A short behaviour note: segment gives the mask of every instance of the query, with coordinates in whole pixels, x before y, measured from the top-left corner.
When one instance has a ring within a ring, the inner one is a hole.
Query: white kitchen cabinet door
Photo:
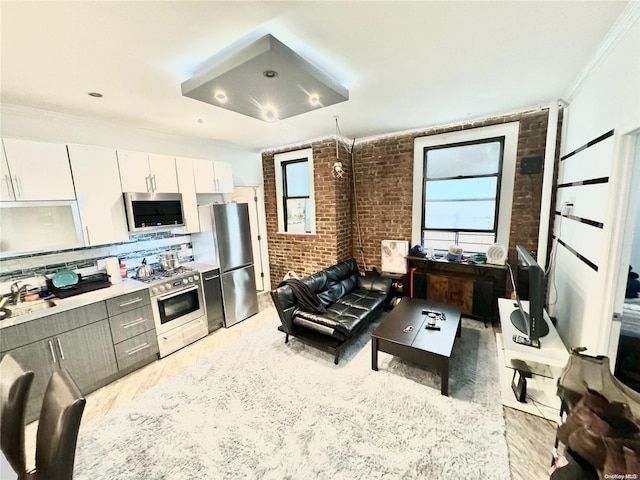
[[[232,172],[232,168],[231,164],[224,162],[214,161],[214,173],[217,191],[217,193],[233,193],[234,189]]]
[[[143,152],[123,151],[117,150],[117,158],[120,174],[121,192],[143,193],[147,192],[151,192],[151,177],[149,169],[149,161],[148,154]]]
[[[184,219],[185,224],[184,233],[194,233],[200,231],[197,201],[194,178],[193,159],[177,157],[175,159],[179,190],[182,195],[182,200]]]
[[[11,175],[16,200],[23,201],[75,200],[75,194],[66,147],[64,144],[58,144],[17,139],[8,139],[3,139],[6,159]]]
[[[159,193],[178,193],[179,191],[176,170],[175,157],[167,155],[149,154],[149,170],[151,178],[152,191]]]
[[[193,159],[193,164],[195,184],[196,193],[218,193],[214,173],[214,165],[213,161],[198,159]]]
[[[0,165],[0,201],[11,201],[15,200],[15,196],[10,172],[4,151],[4,148],[0,145],[1,160]]]
[[[83,228],[84,241],[86,246],[125,242],[129,240],[118,166],[118,160],[115,149],[75,145],[69,145],[68,149],[77,196],[81,221]]]

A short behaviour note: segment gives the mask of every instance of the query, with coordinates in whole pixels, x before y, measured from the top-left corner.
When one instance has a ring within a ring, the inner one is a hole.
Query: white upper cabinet
[[[7,165],[3,165],[3,186],[2,196],[3,200],[13,190],[13,200],[22,201],[75,200],[75,194],[66,146],[61,144],[4,138],[3,142]],[[5,176],[9,175],[11,190],[9,186],[9,182]]]
[[[0,148],[1,157],[0,170],[1,181],[0,186],[0,201],[11,201],[15,200],[15,194],[13,189],[13,185],[9,170],[8,165],[4,151],[4,148]]]
[[[151,177],[151,181],[154,192],[163,193],[178,193],[179,191],[176,169],[175,157],[167,155],[149,154],[149,170]]]
[[[177,157],[175,158],[179,189],[182,196],[182,202],[185,226],[184,233],[194,233],[200,231],[197,201],[195,187],[194,178],[193,159]]]
[[[129,240],[118,166],[118,160],[114,149],[69,144],[68,148],[78,202],[81,222],[83,227],[84,242],[86,246],[125,242]]]
[[[232,165],[223,162],[194,159],[194,165],[195,185],[197,193],[233,193]]]
[[[174,157],[166,155],[150,154],[142,152],[122,151],[118,149],[117,154],[122,192],[135,192],[178,193],[178,185],[176,173],[175,161]]]
[[[232,168],[231,164],[224,162],[214,161],[214,176],[215,174],[218,189],[218,193],[233,193],[234,189],[233,181]]]

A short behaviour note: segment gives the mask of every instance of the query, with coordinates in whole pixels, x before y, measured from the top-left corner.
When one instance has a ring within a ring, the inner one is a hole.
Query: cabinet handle
[[[119,303],[119,307],[123,307],[137,303],[142,301],[143,299],[138,297],[134,299],[120,304]]]
[[[208,281],[219,278],[219,275],[215,275],[215,276],[208,277],[204,277],[203,279],[204,281]]]
[[[216,178],[215,181],[215,185],[216,193],[219,193],[220,191],[219,183],[219,179]]]
[[[59,338],[56,338],[56,339],[59,349],[61,355],[61,359],[64,360],[65,358],[63,350]]]
[[[152,191],[150,183],[150,179],[151,179],[150,175],[145,177],[146,189],[147,192],[151,192]]]
[[[15,198],[22,198],[22,193],[20,185],[19,178],[16,176],[14,176]]]
[[[151,176],[151,180],[152,190],[154,193],[157,189],[156,176],[155,174]]]
[[[15,195],[13,186],[11,182],[11,177],[8,175],[4,175],[4,179],[7,187],[7,191],[10,197],[14,199],[16,198]]]
[[[89,231],[89,227],[87,226],[85,226],[86,235],[87,239],[87,243],[90,244],[91,244],[90,236]]]
[[[57,362],[53,346],[52,342],[49,339],[48,343],[49,345],[53,363],[57,363]]]
[[[129,356],[139,352],[146,349],[150,347],[149,343],[145,343],[125,352]]]
[[[141,317],[137,319],[137,320],[127,324],[121,324],[122,328],[126,329],[139,324],[144,323],[148,320],[145,319],[147,318]]]

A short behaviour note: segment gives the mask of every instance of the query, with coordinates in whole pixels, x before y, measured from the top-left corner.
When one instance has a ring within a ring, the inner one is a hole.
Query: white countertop
[[[57,305],[30,313],[8,318],[0,321],[0,329],[17,325],[26,322],[69,310],[100,301],[141,290],[148,289],[149,285],[131,278],[123,279],[121,283],[105,288],[92,291],[63,299],[55,298],[50,299]],[[214,269],[219,268],[216,264],[197,262],[181,263],[181,266],[201,272],[205,272]]]

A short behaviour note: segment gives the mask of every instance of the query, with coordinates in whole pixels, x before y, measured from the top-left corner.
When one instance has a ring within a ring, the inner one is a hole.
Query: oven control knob
[[[168,283],[167,284],[166,282],[165,287],[168,291],[171,287],[172,286]]]
[[[158,289],[157,287],[153,287],[152,289],[152,293],[154,294],[158,293]]]
[[[189,277],[188,280],[189,283],[193,283],[194,282],[194,278],[193,277]]]
[[[159,291],[162,292],[166,289],[165,288],[163,285],[160,285],[158,288]]]
[[[182,281],[183,284],[188,284],[188,282],[187,278],[184,278]]]
[[[199,280],[199,276],[198,275],[194,275],[194,277],[193,275],[194,281],[198,281]]]

